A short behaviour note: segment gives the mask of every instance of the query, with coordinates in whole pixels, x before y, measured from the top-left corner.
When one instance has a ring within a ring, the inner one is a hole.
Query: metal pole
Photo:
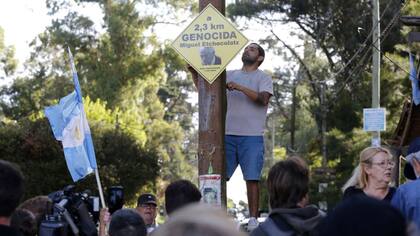
[[[274,161],[275,155],[274,153],[275,149],[275,120],[274,111],[271,118],[272,122],[272,162]]]
[[[198,165],[199,175],[204,175],[209,173],[209,167],[211,164],[213,174],[219,174],[222,176],[221,187],[221,194],[222,206],[226,208],[226,191],[225,156],[224,144],[225,124],[226,102],[226,74],[224,71],[211,85],[199,75],[198,78],[199,105],[199,134],[198,157],[199,161]],[[220,12],[224,15],[225,13],[225,0],[199,0],[199,11],[203,10],[210,3]]]
[[[294,152],[295,148],[295,134],[296,124],[295,126],[296,120],[296,111],[297,101],[296,92],[298,84],[298,82],[294,82],[293,84],[292,93],[292,103],[291,118],[290,137],[290,141],[291,151]]]
[[[325,86],[326,86],[325,82],[322,82],[321,85],[321,116],[322,122],[321,120],[322,138],[322,157],[323,155],[322,162],[322,167],[325,168],[327,167],[327,148],[326,129],[327,123],[326,118],[327,118],[326,114],[327,112],[325,106]]]
[[[372,108],[379,108],[380,106],[380,48],[380,33],[379,10],[379,0],[372,0],[373,5],[372,10],[373,29],[374,29],[372,37],[374,49],[373,50],[372,60],[373,64],[372,69]],[[372,139],[372,146],[380,146],[381,141],[380,136],[380,132],[373,132]]]

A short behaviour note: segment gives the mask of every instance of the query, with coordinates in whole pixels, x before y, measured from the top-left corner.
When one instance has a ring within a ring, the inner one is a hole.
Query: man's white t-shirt
[[[225,134],[228,135],[255,136],[259,136],[263,135],[264,131],[267,110],[268,106],[264,106],[253,101],[240,91],[235,90],[231,91],[227,90],[227,102],[226,125]],[[271,76],[258,69],[256,71],[248,72],[240,70],[227,71],[226,82],[234,82],[250,89],[258,93],[265,91],[273,95],[273,86]]]

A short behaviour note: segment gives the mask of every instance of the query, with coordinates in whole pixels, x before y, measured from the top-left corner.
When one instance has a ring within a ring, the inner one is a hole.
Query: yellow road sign
[[[223,71],[229,63],[235,56],[247,43],[248,39],[231,24],[213,5],[209,4],[172,43],[172,47],[205,79],[211,84]]]

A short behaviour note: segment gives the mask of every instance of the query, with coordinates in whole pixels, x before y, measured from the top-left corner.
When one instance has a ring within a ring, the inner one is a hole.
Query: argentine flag
[[[410,52],[409,54],[410,73],[409,78],[411,80],[412,90],[412,99],[415,105],[416,105],[420,104],[420,94],[419,81],[417,78],[417,73],[416,68],[414,62],[413,56]]]
[[[56,139],[62,142],[65,157],[67,165],[73,180],[75,182],[93,172],[97,167],[93,144],[90,129],[87,120],[82,101],[82,95],[79,82],[72,55],[69,48],[68,50],[73,74],[73,81],[76,89],[68,95],[60,99],[59,104],[45,108],[45,114],[49,121],[54,135]]]

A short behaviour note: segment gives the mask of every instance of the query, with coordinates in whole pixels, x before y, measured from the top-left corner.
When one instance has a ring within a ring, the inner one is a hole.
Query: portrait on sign
[[[218,55],[217,57],[214,47],[201,47],[200,50],[201,65],[220,65],[221,63],[221,59]]]

